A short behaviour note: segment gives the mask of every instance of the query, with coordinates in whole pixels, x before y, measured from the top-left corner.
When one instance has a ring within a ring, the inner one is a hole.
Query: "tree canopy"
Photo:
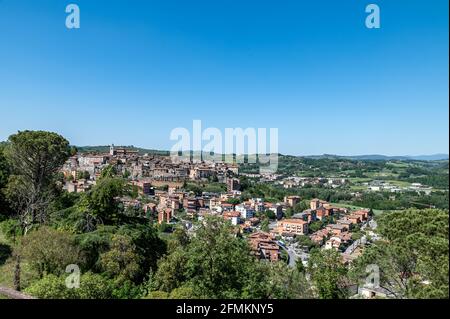
[[[42,131],[22,131],[9,137],[4,153],[9,163],[12,175],[9,180],[7,191],[10,203],[19,215],[21,224],[25,232],[35,225],[46,221],[48,216],[46,210],[54,198],[55,182],[56,174],[70,154],[69,142],[61,136],[55,133]]]
[[[382,235],[383,239],[374,243],[371,247],[365,250],[363,255],[355,261],[353,272],[360,276],[364,276],[366,265],[375,264],[380,268],[380,286],[386,289],[397,298],[448,298],[449,280],[448,275],[449,271],[448,220],[449,216],[447,211],[432,209],[419,210],[414,209],[403,211],[385,213],[378,218],[378,232]]]

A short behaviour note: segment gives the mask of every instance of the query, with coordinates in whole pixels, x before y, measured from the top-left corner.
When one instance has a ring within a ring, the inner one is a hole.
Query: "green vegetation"
[[[399,210],[411,208],[432,208],[449,209],[448,180],[448,161],[370,161],[354,160],[338,158],[325,158],[315,159],[280,155],[278,172],[280,179],[291,176],[332,178],[344,178],[349,182],[335,189],[320,183],[287,189],[276,183],[270,182],[261,183],[258,178],[241,177],[242,200],[254,197],[259,197],[271,202],[280,202],[288,195],[296,195],[305,200],[317,198],[333,203],[373,209],[376,214],[388,210]],[[365,184],[375,180],[388,183],[393,186],[402,187],[408,187],[417,182],[432,188],[431,193],[427,194],[407,189],[395,193],[387,191],[368,192]],[[247,172],[258,173],[256,164],[241,164],[241,172]],[[307,208],[307,201],[302,204],[287,213],[297,212]],[[355,196],[355,192],[360,192],[359,196]]]
[[[377,218],[378,224],[378,232],[383,236],[383,240],[378,241],[364,251],[363,255],[356,260],[353,266],[353,275],[363,277],[367,275],[365,272],[367,265],[376,264],[380,269],[380,286],[386,289],[397,298],[449,298],[449,247],[448,243],[449,237],[449,216],[448,211],[438,210],[418,210],[412,209],[406,211],[386,213]]]
[[[185,183],[183,187],[186,191],[191,192],[198,196],[201,196],[203,192],[221,193],[226,191],[226,185],[222,183],[214,182],[204,182],[202,183]]]
[[[250,254],[249,248],[245,239],[236,236],[231,225],[221,219],[215,218],[207,218],[205,223],[200,226],[195,237],[188,240],[186,236],[180,233],[172,239],[170,252],[158,262],[158,270],[151,278],[149,298],[153,298],[161,296],[171,297],[180,291],[189,291],[190,296],[194,298],[296,298],[312,296],[303,275],[288,267],[282,262],[271,264],[261,263]]]
[[[308,261],[308,271],[310,275],[318,296],[321,299],[340,299],[348,297],[348,293],[347,286],[348,282],[347,277],[347,269],[342,262],[340,254],[335,250],[331,249],[327,250],[322,250],[314,249],[312,252]]]
[[[419,183],[440,189],[448,189],[449,185],[449,164],[448,160],[434,161],[394,160],[363,160],[334,157],[322,157],[318,158],[304,157],[298,157],[286,155],[279,155],[279,162],[277,174],[284,176],[319,177],[339,177],[348,178],[351,182],[356,183],[366,182],[374,179],[388,181],[396,181],[397,185],[408,185],[411,183]],[[242,164],[239,170],[243,173],[259,173],[259,166],[256,164]]]
[[[121,176],[113,165],[105,168],[94,187],[82,194],[70,194],[62,189],[59,168],[74,151],[64,138],[54,133],[26,131],[11,136],[6,144],[0,144],[0,285],[14,288],[41,298],[173,298],[346,298],[351,295],[349,287],[364,277],[367,265],[378,264],[381,270],[381,285],[398,298],[448,298],[448,182],[444,184],[444,177],[448,177],[448,161],[431,162],[401,161],[368,161],[333,158],[316,159],[281,156],[280,171],[281,176],[330,176],[347,178],[351,183],[335,189],[321,184],[287,189],[273,182],[262,182],[257,178],[241,177],[242,197],[228,202],[236,204],[253,197],[263,198],[267,202],[280,202],[288,195],[300,196],[302,201],[286,211],[287,217],[308,209],[310,199],[317,197],[345,208],[373,208],[378,224],[376,231],[382,238],[362,250],[362,255],[354,260],[350,268],[343,263],[339,251],[318,249],[308,236],[297,236],[296,242],[310,252],[308,266],[298,262],[296,267],[290,267],[284,262],[262,262],[254,256],[244,235],[223,218],[207,217],[201,222],[194,221],[194,234],[185,230],[181,224],[155,223],[154,216],[144,214],[142,208],[126,207],[121,198],[140,198],[136,188],[127,185],[127,176]],[[374,178],[389,181],[392,185],[407,186],[416,181],[434,187],[429,195],[411,191],[399,193],[365,192],[355,195],[355,189]],[[225,192],[227,186],[212,178],[208,181],[184,184],[184,189],[198,195],[204,192]],[[66,288],[66,266],[76,264],[81,272],[80,288],[74,289]],[[276,217],[272,210],[256,214],[261,220],[261,230],[269,231],[269,221]],[[326,219],[309,224],[311,231],[319,230],[335,219]],[[355,227],[354,240],[369,232]],[[252,165],[243,165],[243,171],[252,172]],[[179,211],[175,218],[187,218],[186,213]],[[87,172],[81,172],[77,178],[89,178]],[[433,206],[440,209],[422,209]]]

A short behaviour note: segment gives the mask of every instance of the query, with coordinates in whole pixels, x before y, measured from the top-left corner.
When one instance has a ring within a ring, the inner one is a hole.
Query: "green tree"
[[[90,177],[90,173],[87,171],[80,171],[78,172],[77,173],[77,179],[89,179]]]
[[[4,236],[6,240],[14,244],[15,244],[17,238],[18,238],[22,235],[20,224],[17,220],[13,219],[8,219],[0,223],[0,231]]]
[[[23,291],[29,294],[40,299],[72,299],[76,298],[76,289],[67,289],[64,278],[51,274],[45,276],[39,280],[34,282],[28,287]]]
[[[32,268],[36,270],[40,278],[47,274],[52,274],[59,275],[65,272],[66,267],[70,264],[80,264],[80,256],[78,248],[74,245],[74,241],[71,234],[45,226],[41,226],[36,230],[31,232],[21,240],[20,255],[25,258]]]
[[[139,256],[137,253],[136,248],[129,237],[121,235],[114,235],[112,238],[110,250],[104,253],[100,257],[100,261],[103,269],[108,276],[118,279],[119,281],[136,280],[140,272],[139,263]]]
[[[251,254],[246,240],[236,236],[236,231],[230,223],[216,217],[208,217],[199,227],[195,236],[183,245],[179,245],[166,256],[159,261],[157,271],[152,277],[151,290],[167,293],[176,292],[181,293],[175,289],[188,287],[192,297],[199,298],[260,298],[268,295],[263,272],[258,270],[260,263]]]
[[[193,299],[193,290],[191,287],[187,286],[181,286],[183,287],[176,288],[170,292],[169,299]]]
[[[72,289],[76,291],[75,298],[80,299],[110,299],[114,297],[113,293],[114,285],[113,283],[103,276],[99,274],[95,274],[91,272],[86,273],[81,275],[80,280],[80,287],[77,289]]]
[[[139,257],[138,261],[139,261],[141,273],[140,276],[140,280],[151,270],[156,271],[157,260],[163,256],[166,252],[166,243],[160,239],[155,228],[146,223],[144,224],[128,224],[120,226],[117,231],[117,234],[127,236],[131,239],[133,244],[136,248],[136,252]]]
[[[308,209],[309,207],[309,200],[302,200],[294,206],[294,211],[297,212],[302,212]]]
[[[227,201],[227,203],[234,205],[237,205],[241,202],[240,199],[236,198],[229,198]]]
[[[122,178],[128,179],[131,175],[131,173],[127,170],[125,169],[122,176],[124,177]]]
[[[163,291],[169,293],[178,287],[181,287],[186,280],[188,279],[186,275],[186,264],[189,258],[187,252],[180,247],[158,261],[158,268],[156,272],[153,277],[153,285],[156,290]]]
[[[40,299],[110,299],[114,297],[114,286],[112,282],[100,275],[89,272],[80,276],[80,284],[79,288],[67,288],[65,280],[65,276],[47,275],[35,282],[25,289],[25,292]]]
[[[289,209],[288,207],[285,211],[285,217],[287,218],[291,218],[293,216],[294,212],[294,210],[293,209],[289,207]]]
[[[316,248],[318,245],[314,242],[307,236],[303,235],[299,235],[295,239],[299,246],[300,245],[301,247],[305,247],[309,250],[308,251],[312,249],[312,248]]]
[[[323,228],[325,223],[323,221],[317,220],[319,221],[315,221],[310,224],[309,227],[310,232],[315,232]]]
[[[113,234],[117,230],[116,227],[110,226],[100,226],[94,231],[77,235],[75,239],[76,244],[79,248],[84,261],[85,270],[91,270],[95,272],[101,272],[102,268],[100,262],[100,255],[108,251],[110,247]]]
[[[189,243],[190,243],[190,239],[184,227],[177,227],[173,232],[171,237],[169,241],[168,242],[168,249],[169,251],[173,251],[179,247],[184,248],[186,248]]]
[[[256,259],[251,256],[247,242],[240,238],[234,236],[234,232],[230,224],[218,218],[207,218],[204,223],[200,226],[195,236],[192,240],[188,248],[188,260],[186,264],[186,276],[190,279],[195,295],[200,297],[219,298],[237,298],[243,295],[244,291],[249,298],[253,292],[246,289],[249,284],[248,279],[252,277],[253,268],[255,267]]]
[[[12,205],[18,214],[20,222],[26,234],[35,224],[44,223],[48,218],[46,209],[54,198],[55,184],[55,180],[57,172],[70,155],[70,151],[69,142],[61,136],[55,133],[40,131],[22,131],[9,137],[5,151],[5,155],[9,163],[13,175],[11,176],[7,194]]]
[[[306,269],[302,261],[303,260],[297,260],[296,263],[296,269],[298,273],[304,274],[306,270]]]
[[[269,224],[269,220],[268,218],[264,218],[261,223],[261,230],[264,232],[268,232],[270,231]]]
[[[265,210],[264,214],[267,218],[271,220],[275,220],[276,218],[276,217],[275,213],[271,210]]]
[[[106,167],[102,169],[100,176],[100,179],[107,178],[113,178],[117,175],[117,171],[115,166],[113,165],[107,165]]]
[[[169,299],[169,293],[162,291],[152,291],[144,298],[149,299]]]
[[[355,261],[351,273],[362,278],[366,276],[365,271],[367,265],[376,264],[380,270],[380,285],[391,293],[395,298],[448,298],[449,282],[448,245],[448,211],[431,209],[421,210],[412,209],[404,211],[387,212],[377,218],[378,226],[377,231],[383,239],[377,241],[364,251],[363,255]]]
[[[314,249],[311,253],[308,262],[308,273],[310,274],[313,285],[317,294],[320,299],[337,299],[346,298],[348,294],[346,287],[348,281],[347,278],[347,270],[341,259],[340,253],[333,249],[324,250]]]
[[[268,271],[267,276],[264,281],[267,282],[267,297],[273,299],[299,299],[312,298],[313,296],[310,286],[305,277],[304,273],[298,271],[297,269],[290,267],[285,262],[275,262],[267,265]]]
[[[120,209],[116,199],[124,194],[126,190],[123,179],[104,177],[87,193],[81,198],[77,205],[78,211],[97,217],[103,224],[113,224],[117,222],[120,213]]]

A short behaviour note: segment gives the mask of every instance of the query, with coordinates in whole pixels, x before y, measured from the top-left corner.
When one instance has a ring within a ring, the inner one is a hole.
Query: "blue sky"
[[[389,155],[448,153],[449,136],[448,81],[448,1],[405,0],[259,1],[193,0],[189,1],[87,0],[0,0],[0,141],[18,130],[39,129],[59,132],[76,145],[132,145],[167,150],[175,143],[168,138],[174,127],[191,128],[193,119],[201,119],[204,127],[267,127],[279,127],[279,152],[297,155],[329,153],[347,155],[379,153]],[[65,26],[65,7],[70,3],[78,4],[81,11],[81,29],[68,31]],[[365,28],[365,5],[377,3],[381,10],[381,29]]]

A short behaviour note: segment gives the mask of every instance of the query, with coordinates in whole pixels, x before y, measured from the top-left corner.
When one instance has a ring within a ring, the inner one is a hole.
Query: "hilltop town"
[[[164,152],[148,152],[132,147],[75,148],[59,134],[42,131],[24,131],[11,136],[0,148],[0,247],[3,251],[0,262],[0,294],[13,298],[276,298],[396,298],[445,295],[448,254],[448,167],[448,161],[412,161],[404,160],[378,161],[329,158],[313,159],[281,155],[277,172],[259,172],[255,163],[217,162],[192,157],[178,162]],[[80,273],[80,289],[73,289],[65,284],[64,274],[69,266]],[[421,263],[411,262],[407,273],[398,280],[398,267],[402,267],[404,260],[417,260]],[[366,278],[378,278],[381,266],[385,275],[372,282]],[[414,285],[414,290],[404,289],[405,285]],[[430,273],[426,270],[431,267],[439,267]],[[368,277],[367,269],[374,271]]]
[[[113,170],[115,175],[123,176],[133,192],[116,199],[117,204],[147,218],[149,223],[158,225],[163,233],[169,234],[178,227],[185,229],[190,236],[194,235],[202,221],[209,216],[214,216],[229,222],[233,227],[235,234],[246,239],[251,247],[252,254],[261,260],[272,262],[284,261],[291,267],[307,267],[311,249],[318,248],[335,250],[340,254],[344,264],[349,264],[362,253],[364,247],[379,239],[376,229],[378,224],[374,220],[374,210],[370,208],[329,202],[323,198],[311,198],[312,194],[302,196],[294,194],[300,189],[306,190],[316,187],[333,192],[350,191],[350,196],[357,200],[366,194],[385,192],[393,194],[407,192],[422,196],[429,196],[433,188],[419,183],[402,184],[403,188],[399,186],[389,187],[389,182],[373,180],[365,183],[366,187],[354,186],[352,177],[342,175],[309,177],[292,175],[283,171],[279,174],[268,174],[248,173],[248,167],[234,163],[199,161],[172,162],[169,156],[158,154],[141,154],[138,150],[111,145],[109,152],[81,152],[70,157],[62,167],[64,189],[71,193],[82,193],[90,190],[105,171]],[[249,183],[257,186],[266,184],[280,192],[274,198],[249,196]],[[352,293],[370,297],[389,297],[390,293],[386,290],[363,287],[352,286]],[[243,166],[245,172],[239,172]]]

